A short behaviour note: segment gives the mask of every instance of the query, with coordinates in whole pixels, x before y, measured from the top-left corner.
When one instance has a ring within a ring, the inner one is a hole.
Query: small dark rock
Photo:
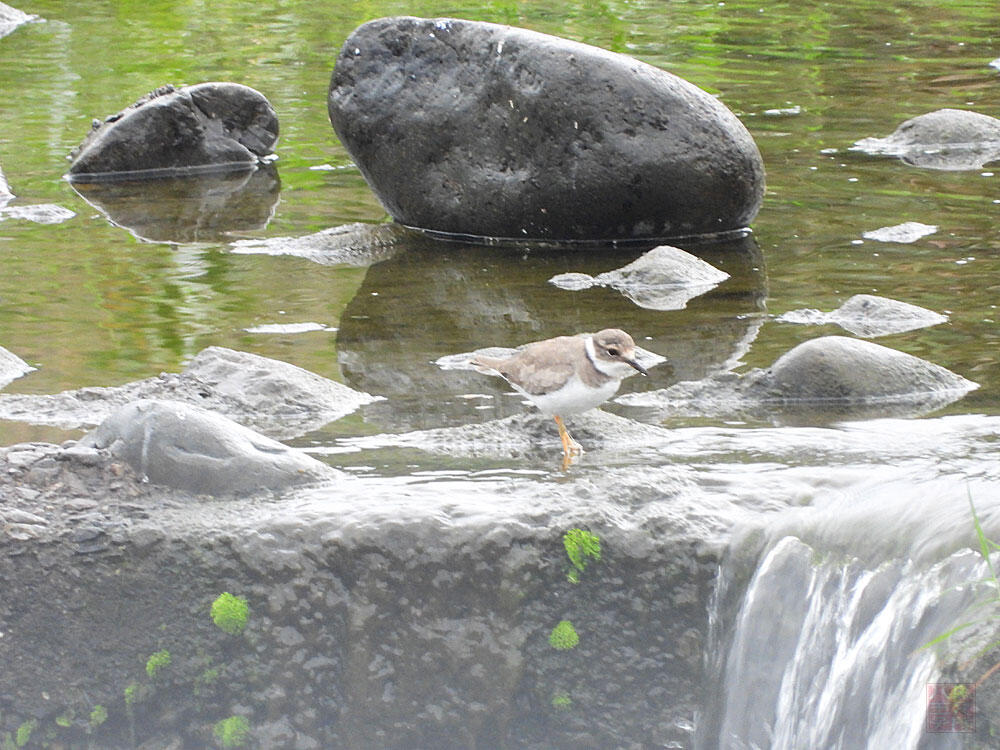
[[[147,177],[167,176],[253,168],[262,157],[270,153],[277,140],[278,124],[276,113],[263,95],[249,87],[227,82],[211,82],[177,89],[168,85],[155,90],[124,110],[98,124],[71,155],[70,179],[77,181],[135,178],[138,172]]]
[[[343,44],[331,81],[327,106],[335,131],[390,214],[402,224],[442,233],[518,239],[589,240],[672,237],[746,228],[756,215],[763,198],[764,174],[761,156],[747,129],[719,100],[679,77],[624,55],[524,29],[464,20],[397,17],[375,20],[358,27]]]

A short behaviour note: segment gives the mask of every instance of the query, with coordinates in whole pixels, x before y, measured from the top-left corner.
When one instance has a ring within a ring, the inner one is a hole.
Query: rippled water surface
[[[22,8],[47,20],[22,27],[0,41],[4,117],[0,123],[0,162],[18,204],[55,203],[77,213],[67,222],[46,226],[12,218],[0,223],[0,343],[40,369],[7,390],[44,393],[88,385],[112,385],[175,369],[207,345],[217,344],[272,356],[393,398],[402,422],[425,421],[410,412],[440,403],[432,422],[456,424],[477,419],[480,411],[427,362],[446,354],[491,344],[507,345],[603,325],[620,325],[673,361],[649,380],[626,386],[649,388],[698,377],[726,362],[721,352],[699,354],[699,339],[715,340],[722,328],[746,366],[765,366],[800,340],[839,330],[775,323],[772,317],[797,308],[832,309],[854,293],[877,293],[946,313],[948,324],[879,340],[952,369],[983,386],[948,411],[996,413],[1000,370],[997,359],[999,181],[992,173],[922,170],[845,151],[858,138],[889,133],[906,117],[943,107],[963,107],[1000,115],[1000,73],[987,65],[998,54],[992,4],[911,2],[873,9],[866,3],[657,3],[444,5],[264,3],[98,5],[38,2]],[[761,267],[674,312],[643,312],[607,288],[577,296],[544,283],[557,272],[609,270],[632,258],[586,251],[566,254],[517,253],[446,246],[375,267],[318,267],[307,260],[231,254],[228,243],[236,238],[299,235],[353,221],[380,222],[387,218],[331,131],[324,95],[336,53],[350,29],[371,17],[400,13],[459,16],[514,23],[626,52],[670,70],[717,94],[740,116],[758,141],[767,166],[768,194],[754,227]],[[112,222],[62,180],[67,155],[91,125],[159,85],[231,79],[264,92],[279,113],[281,129],[273,199],[254,223],[195,242],[145,241]],[[938,232],[907,246],[860,239],[863,232],[906,221],[938,225]],[[392,332],[393,347],[382,361],[364,317],[412,324]],[[483,320],[464,313],[481,298],[500,312],[510,287],[531,306]],[[419,381],[373,382],[385,365],[420,373]],[[51,433],[4,423],[0,440],[8,443]],[[249,332],[265,325],[316,323],[328,330]],[[366,346],[363,362],[345,369],[343,350]],[[502,388],[485,381],[477,390],[499,397]]]

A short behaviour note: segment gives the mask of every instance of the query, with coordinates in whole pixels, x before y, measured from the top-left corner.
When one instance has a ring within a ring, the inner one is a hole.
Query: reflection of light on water
[[[305,322],[301,323],[277,324],[263,324],[242,329],[248,333],[271,334],[294,334],[321,331],[337,331],[337,328],[313,322]]]

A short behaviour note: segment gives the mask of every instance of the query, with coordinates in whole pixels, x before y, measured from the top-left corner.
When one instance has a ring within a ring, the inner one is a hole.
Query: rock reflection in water
[[[669,358],[669,365],[655,369],[643,387],[663,386],[677,379],[697,379],[725,367],[744,353],[756,335],[767,289],[760,252],[752,236],[713,245],[690,245],[685,247],[732,277],[682,310],[666,312],[642,309],[613,289],[595,288],[568,295],[547,282],[556,274],[569,272],[596,273],[631,262],[649,247],[628,249],[556,248],[545,249],[484,247],[415,238],[389,259],[371,266],[361,287],[343,314],[336,342],[346,383],[390,400],[367,413],[391,430],[441,426],[442,415],[450,412],[455,421],[468,422],[472,412],[467,402],[451,403],[459,394],[473,393],[500,396],[508,389],[468,371],[442,372],[433,362],[443,356],[494,346],[511,347],[556,336],[619,326],[633,332],[640,346]],[[516,400],[494,398],[487,412],[491,418],[519,410]],[[626,381],[623,391],[637,386]],[[410,399],[403,410],[400,399]]]
[[[187,177],[114,182],[72,182],[72,187],[81,197],[100,211],[111,223],[126,229],[139,239],[154,242],[183,243],[220,241],[230,232],[256,230],[266,227],[274,212],[280,194],[280,180],[274,165],[267,165],[247,171]]]

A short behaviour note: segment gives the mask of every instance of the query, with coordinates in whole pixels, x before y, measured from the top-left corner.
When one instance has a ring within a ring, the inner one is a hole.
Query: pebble
[[[95,466],[102,462],[102,455],[98,450],[85,445],[75,444],[62,452],[58,457],[67,460],[71,460],[79,463],[85,466]]]
[[[37,525],[29,524],[12,523],[7,526],[6,531],[9,537],[17,541],[27,541],[31,539],[36,538],[41,535],[41,530]]]
[[[14,508],[9,508],[3,512],[2,516],[9,524],[47,525],[47,519],[29,512]]]

